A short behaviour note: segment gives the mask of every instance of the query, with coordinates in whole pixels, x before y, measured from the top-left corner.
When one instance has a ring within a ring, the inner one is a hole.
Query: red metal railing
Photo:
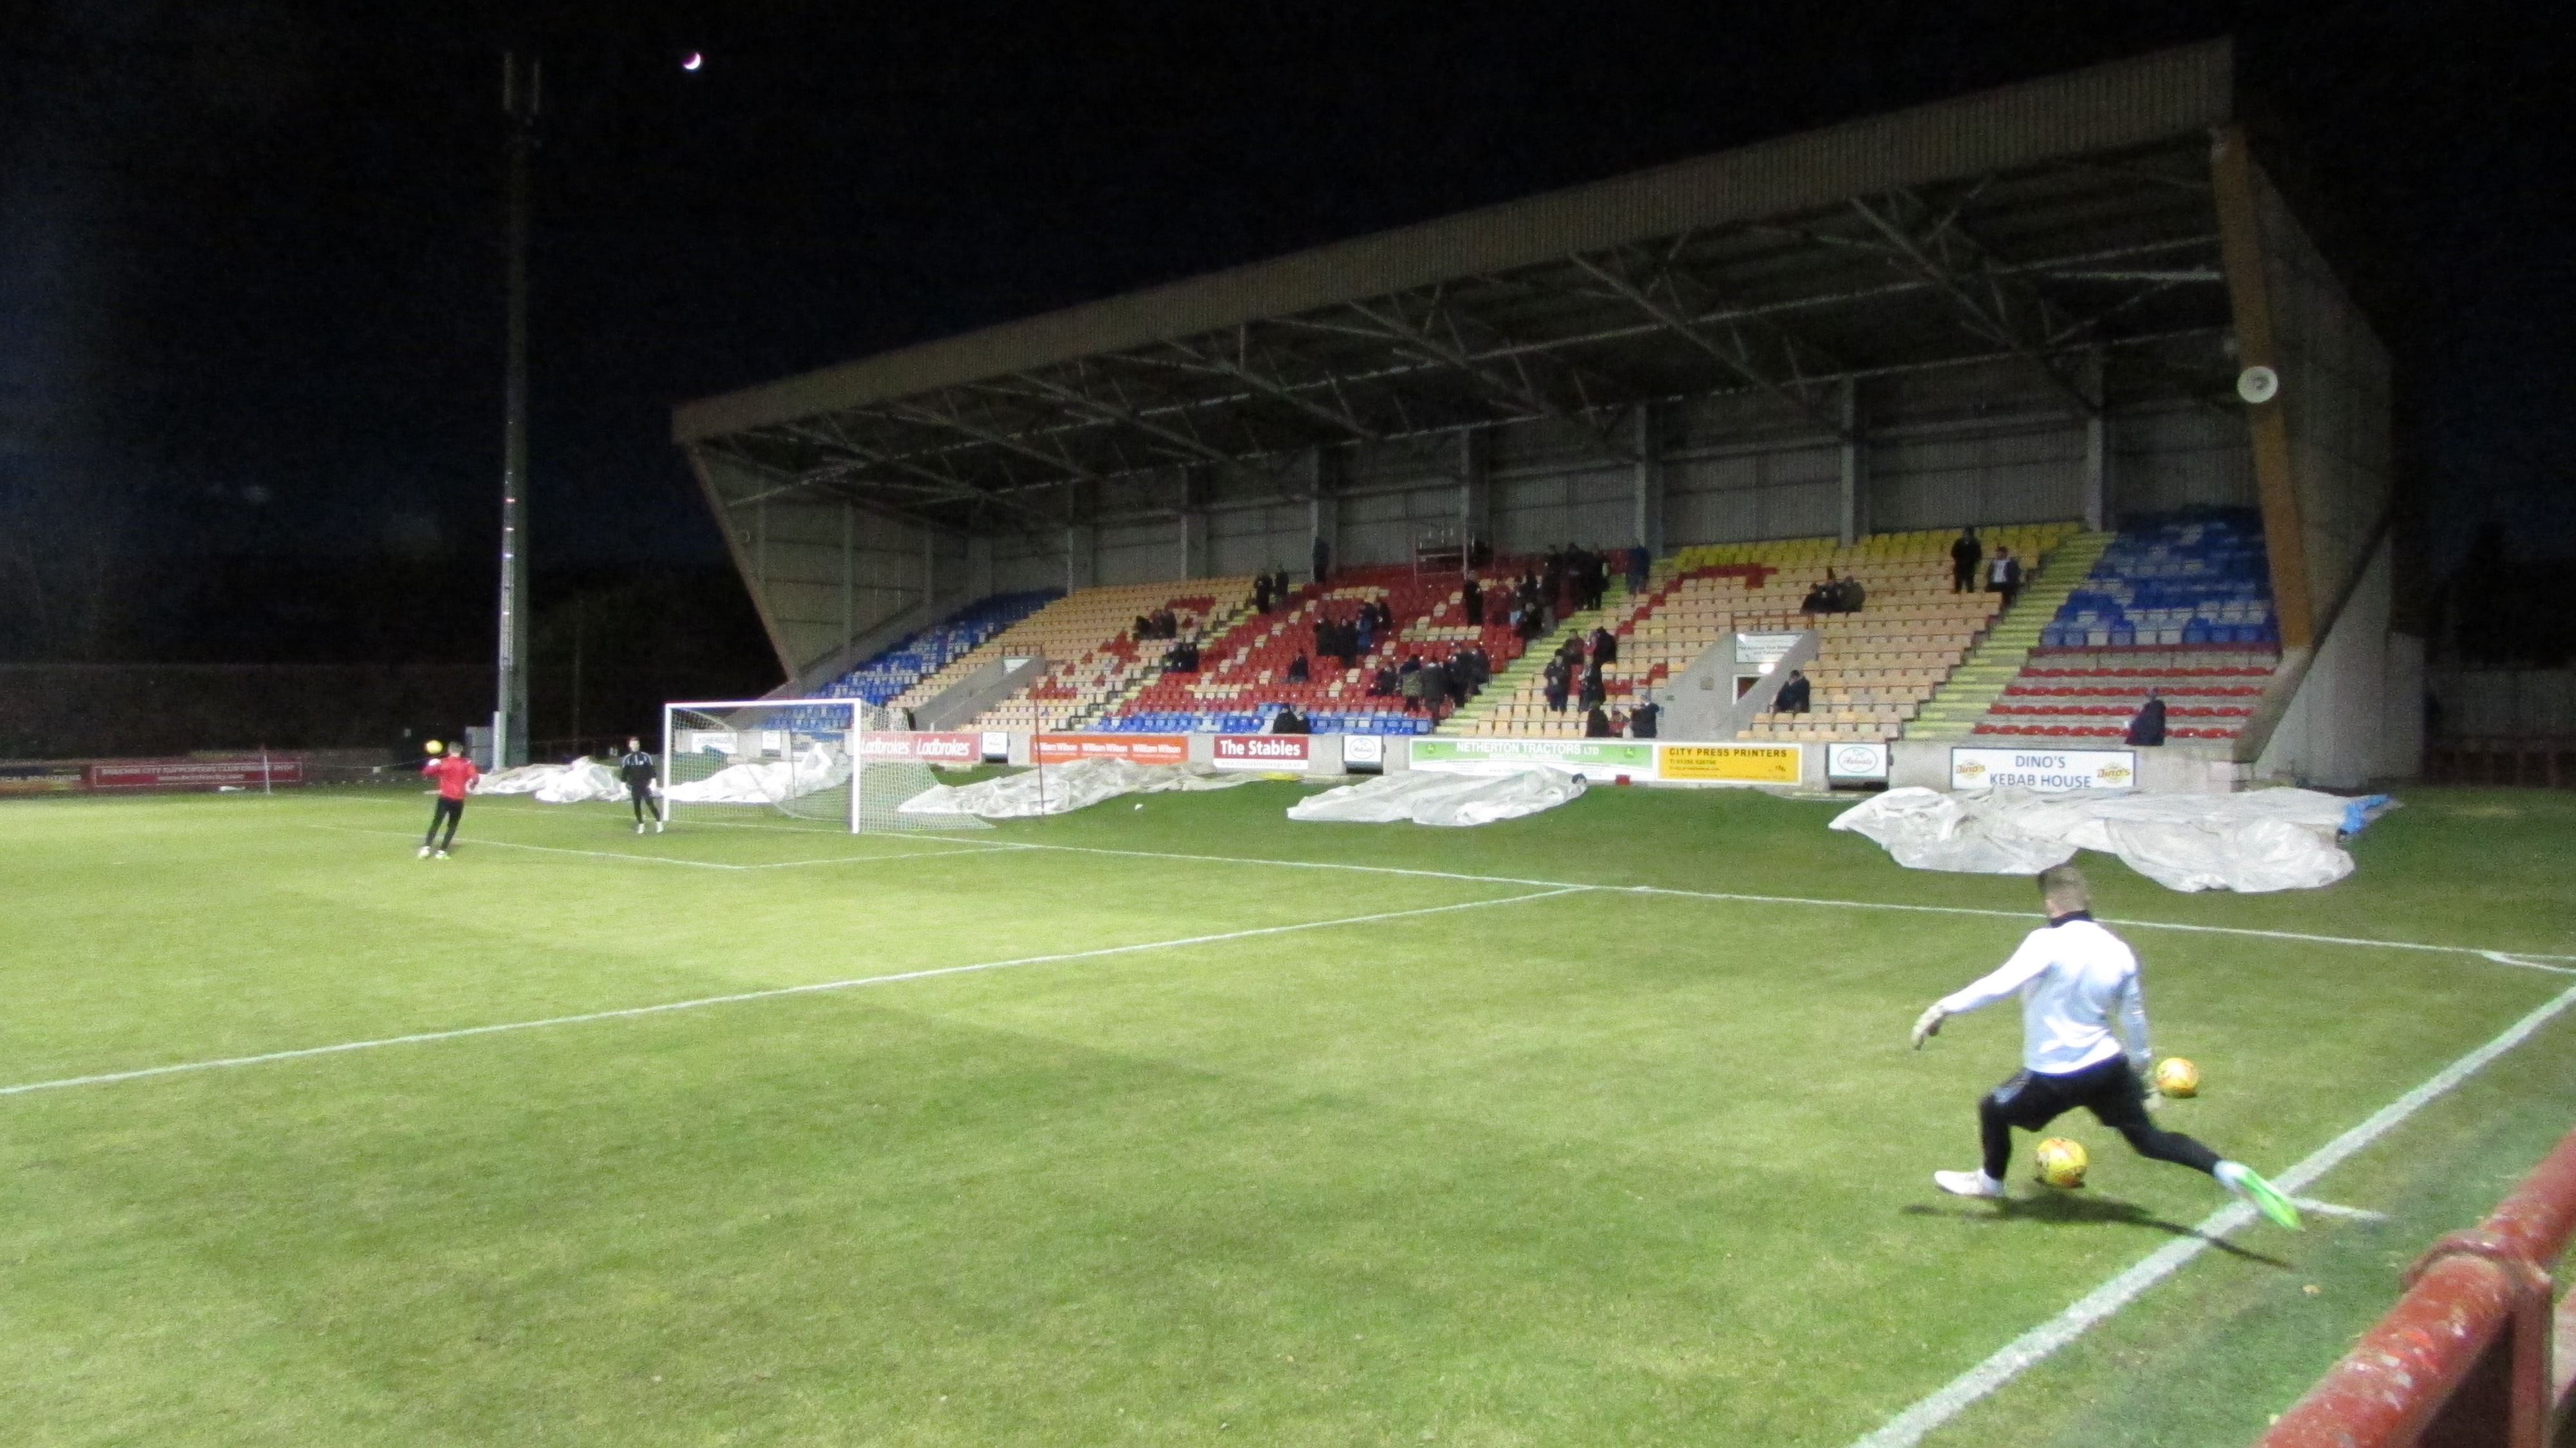
[[[2576,1439],[2569,1417],[2571,1371],[2576,1371],[2576,1352],[2552,1366],[2553,1286],[2549,1269],[2576,1233],[2576,1132],[2571,1132],[2478,1228],[2443,1238],[2410,1269],[2401,1301],[2260,1441],[2260,1448],[2543,1448]],[[2555,1316],[2555,1334],[2576,1343],[2576,1296]]]

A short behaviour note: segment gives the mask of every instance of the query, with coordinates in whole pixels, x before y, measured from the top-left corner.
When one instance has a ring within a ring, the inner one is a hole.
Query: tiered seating
[[[1824,538],[1688,547],[1658,569],[1654,584],[1606,624],[1620,640],[1618,660],[1604,672],[1613,709],[1629,708],[1640,690],[1657,686],[1734,632],[1819,631],[1820,659],[1807,666],[1812,705],[1805,715],[1760,715],[1744,737],[1771,740],[1849,740],[1890,738],[1956,664],[2001,603],[1996,594],[1952,594],[1948,550],[1955,533],[1937,530],[1872,536],[1848,549]],[[1582,732],[1579,712],[1547,710],[1541,681],[1533,675],[1469,732],[1518,736],[1573,736]],[[1807,616],[1798,606],[1828,570],[1863,583],[1866,602],[1859,613]],[[1983,530],[1990,547],[2001,543],[2034,563],[2075,525],[2053,524]]]
[[[2167,702],[2168,739],[2226,740],[2242,733],[2279,659],[2259,517],[2248,510],[2204,512],[2123,531],[2043,631],[2044,642],[1972,730],[1978,736],[2014,735],[2106,741],[2121,737],[2152,686]]]
[[[2042,643],[2052,647],[2202,644],[2277,645],[2278,634],[2269,593],[2268,566],[2259,516],[2247,509],[2202,512],[2123,531],[2045,631]]]
[[[1488,593],[1488,622],[1480,629],[1464,625],[1461,583],[1455,574],[1418,574],[1407,564],[1342,570],[1326,585],[1304,585],[1270,613],[1251,616],[1204,649],[1200,675],[1164,675],[1097,727],[1126,732],[1255,732],[1266,726],[1282,705],[1294,703],[1317,733],[1427,733],[1432,723],[1426,714],[1406,714],[1401,698],[1369,698],[1367,681],[1380,666],[1399,666],[1409,656],[1442,661],[1474,643],[1484,648],[1497,672],[1520,654],[1520,642],[1500,620],[1501,608]],[[1347,621],[1367,599],[1382,600],[1393,614],[1392,637],[1379,637],[1357,667],[1344,671],[1314,654],[1314,624],[1320,616]],[[1311,678],[1305,685],[1286,682],[1288,664],[1301,651],[1309,656]]]
[[[1249,577],[1087,588],[1061,597],[914,683],[890,702],[898,708],[917,707],[989,663],[1008,656],[1041,655],[1051,664],[1033,688],[1022,690],[970,728],[1053,728],[1064,719],[1111,697],[1140,668],[1158,668],[1166,643],[1131,638],[1135,617],[1167,606],[1180,616],[1184,634],[1243,607],[1251,589]]]
[[[1060,595],[1056,589],[992,595],[971,604],[942,622],[907,637],[821,689],[820,697],[856,697],[880,706]]]
[[[2169,739],[2229,739],[2242,732],[2279,660],[2276,652],[2258,646],[2204,645],[2041,648],[1973,732],[1977,735],[2030,735],[2102,741],[2120,738],[2153,686],[2166,700]]]

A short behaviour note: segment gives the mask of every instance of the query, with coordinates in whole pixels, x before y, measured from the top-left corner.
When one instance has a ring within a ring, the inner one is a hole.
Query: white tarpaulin
[[[850,770],[848,758],[816,744],[793,758],[731,764],[706,778],[669,787],[667,798],[684,803],[751,805],[777,804],[846,783]]]
[[[2042,794],[2012,787],[1942,794],[1927,788],[1891,789],[1838,816],[1829,827],[1861,834],[1885,847],[1897,862],[1910,868],[2027,875],[2070,859],[2078,848],[2117,854],[2133,869],[2177,891],[2220,889],[2254,893],[2327,885],[2351,872],[2354,863],[2337,842],[2393,804],[2383,796],[2350,799],[2299,789],[2271,789],[2224,795],[2142,795],[2124,791],[2075,790]]]
[[[478,779],[475,793],[497,795],[528,794],[543,803],[615,802],[627,799],[627,790],[612,768],[587,756],[564,765],[526,765],[496,772]]]
[[[1060,765],[1048,765],[963,786],[935,785],[899,805],[898,812],[907,815],[971,815],[989,819],[1030,817],[1064,813],[1124,794],[1219,789],[1251,782],[1255,776],[1244,774],[1223,776],[1195,773],[1181,765],[1142,765],[1117,757],[1094,757]]]
[[[1440,826],[1472,826],[1529,815],[1562,805],[1585,792],[1586,782],[1580,776],[1541,766],[1496,777],[1426,771],[1407,771],[1329,790],[1299,802],[1287,810],[1289,819],[1311,822],[1413,823]]]

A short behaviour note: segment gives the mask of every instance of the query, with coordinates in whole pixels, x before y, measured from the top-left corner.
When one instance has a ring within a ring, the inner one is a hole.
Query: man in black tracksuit
[[[637,834],[646,832],[648,819],[654,832],[661,832],[665,827],[660,807],[652,792],[658,773],[655,757],[643,748],[639,738],[630,737],[619,761],[619,774],[629,791]]]

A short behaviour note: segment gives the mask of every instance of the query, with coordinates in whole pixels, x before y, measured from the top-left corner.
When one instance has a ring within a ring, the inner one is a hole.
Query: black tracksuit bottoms
[[[1979,1100],[1979,1114],[1986,1175],[2001,1181],[2010,1165],[2012,1128],[2037,1132],[2059,1116],[2077,1107],[2089,1108],[2102,1124],[2120,1133],[2139,1154],[2210,1173],[2220,1160],[2216,1152],[2189,1136],[2156,1128],[2145,1105],[2144,1087],[2125,1056],[2117,1056],[2070,1073],[2051,1074],[2020,1070]]]

